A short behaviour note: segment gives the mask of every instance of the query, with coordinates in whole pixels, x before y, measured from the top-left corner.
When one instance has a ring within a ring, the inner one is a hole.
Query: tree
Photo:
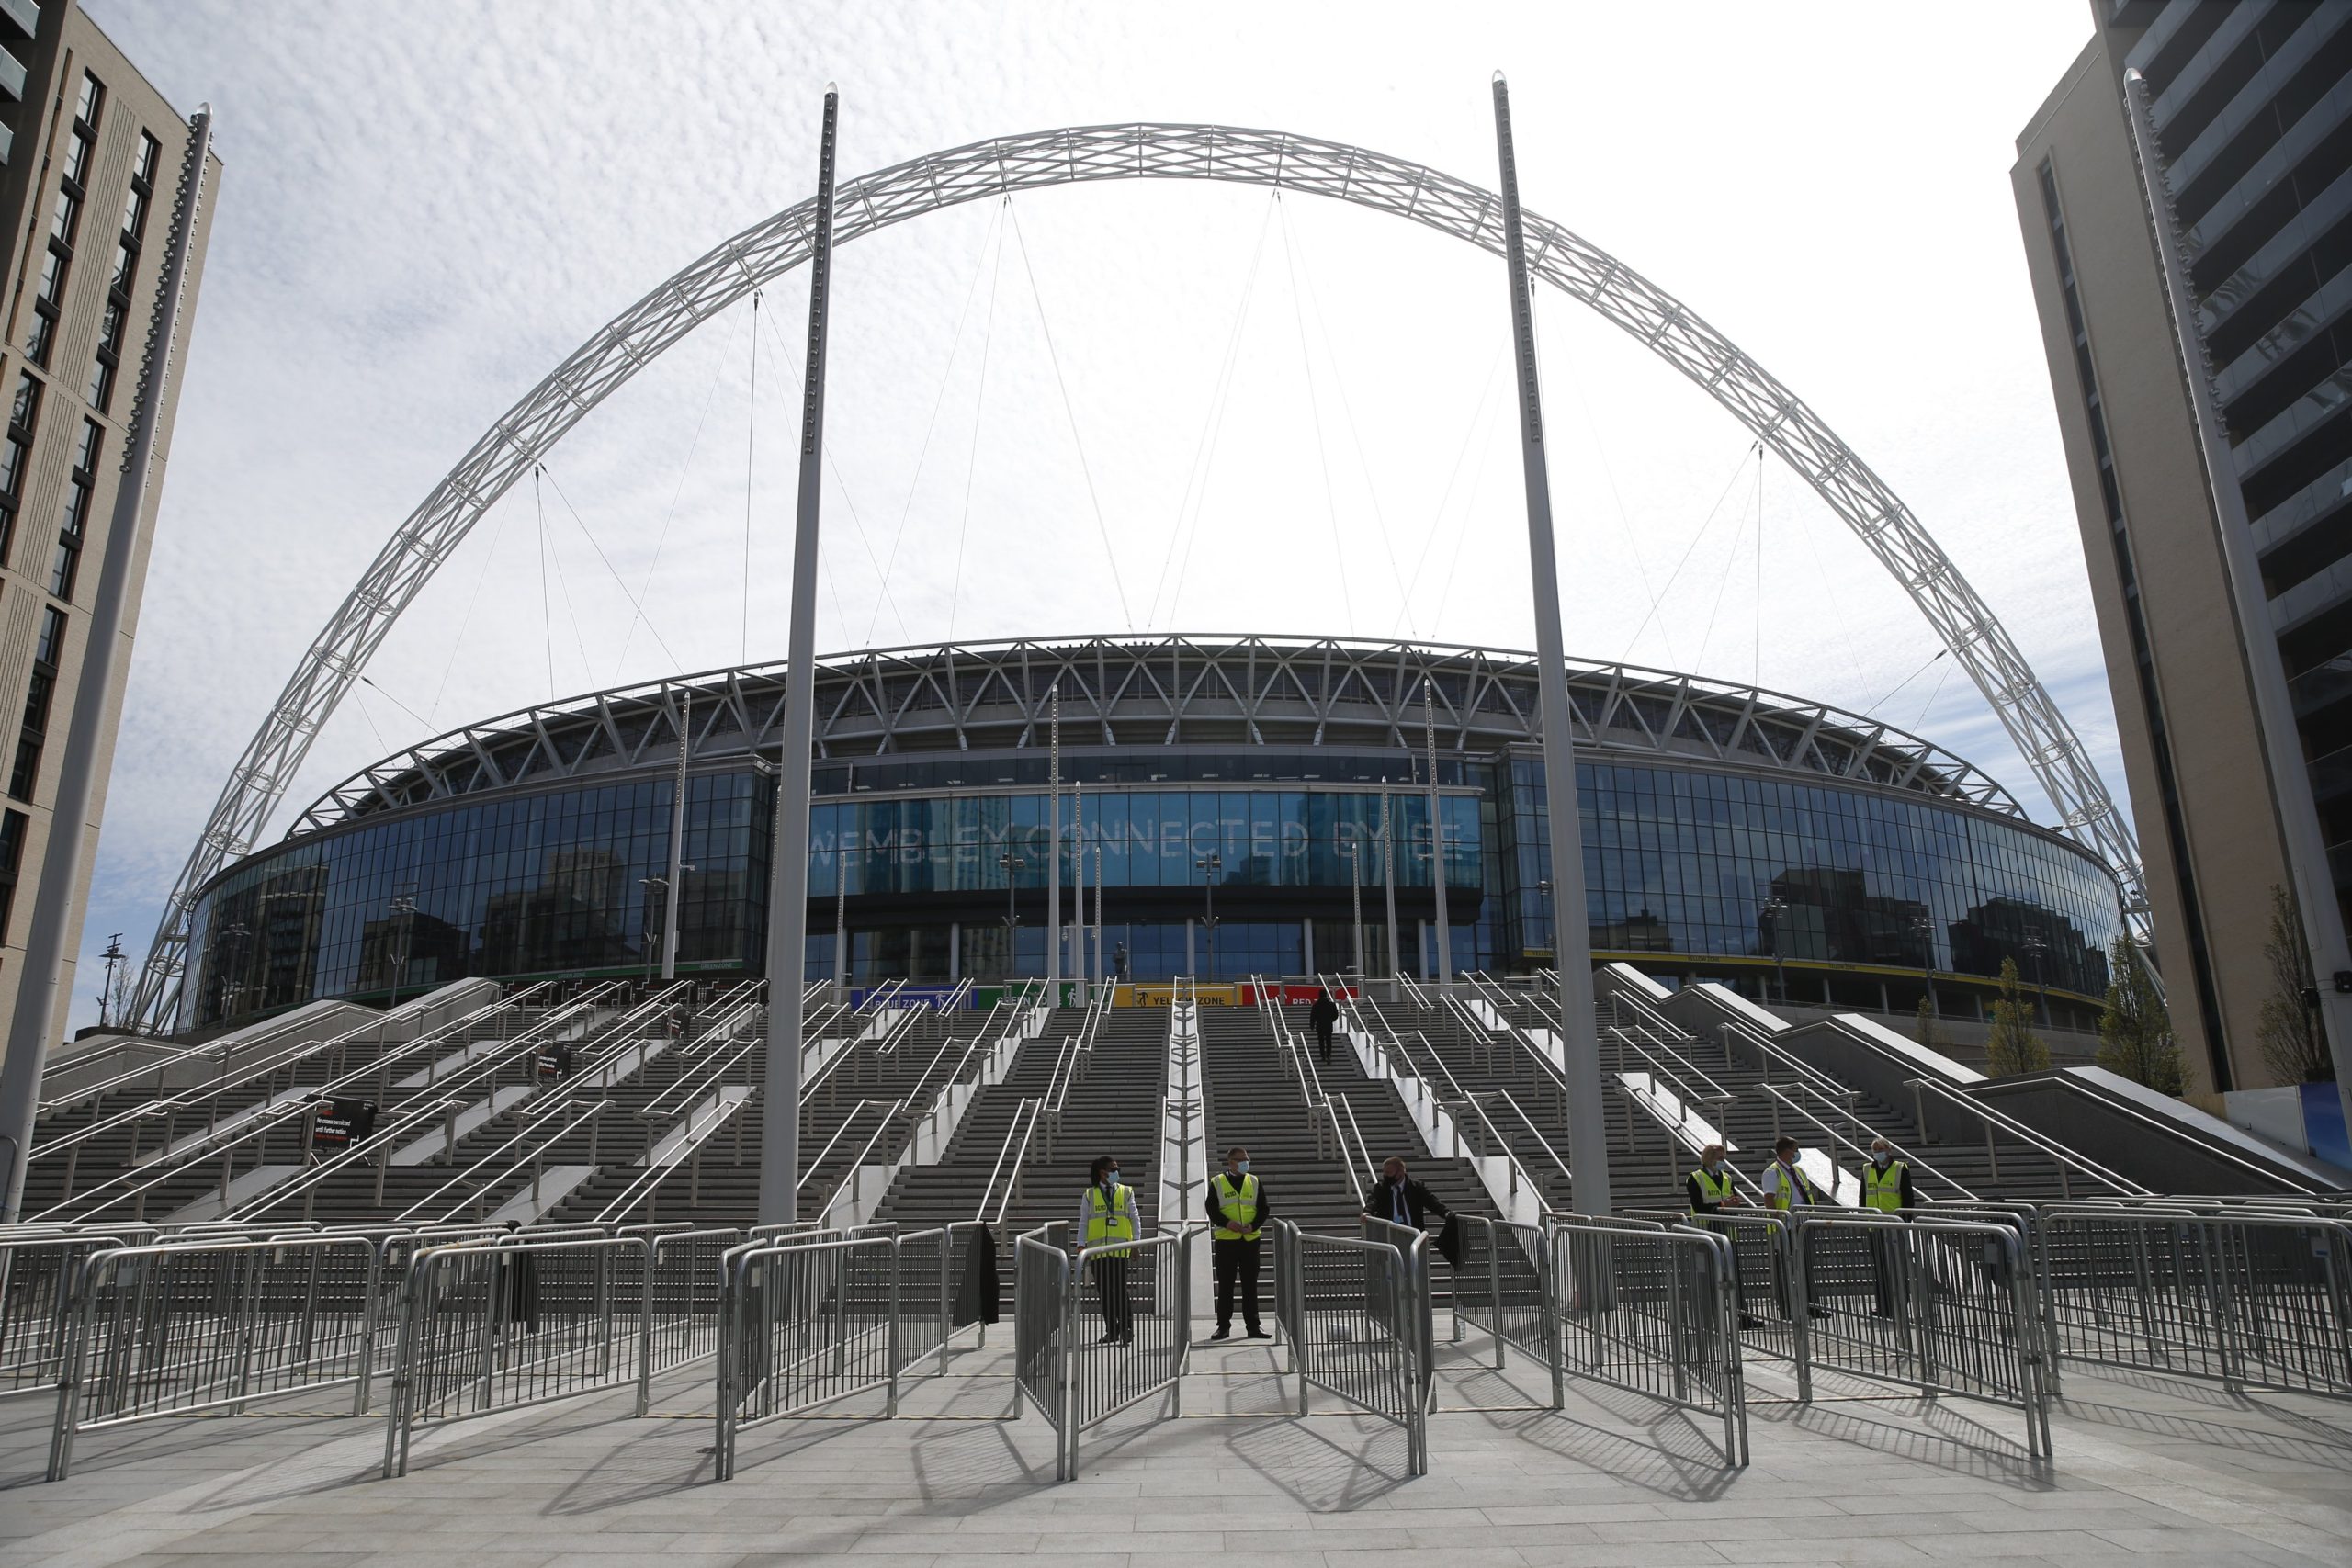
[[[2048,1049],[2032,1029],[2032,1004],[2024,998],[2016,960],[2005,956],[1999,974],[1999,998],[1992,1008],[1991,1030],[1986,1047],[1992,1074],[1997,1077],[2043,1070],[2051,1065]]]
[[[2184,1070],[2166,1007],[2139,952],[2128,937],[2119,935],[2109,948],[2110,977],[2098,1026],[2100,1040],[2098,1065],[2161,1092],[2177,1095],[2186,1088]]]
[[[2264,951],[2270,976],[2269,993],[2261,1003],[2257,1015],[2256,1043],[2266,1065],[2281,1082],[2332,1081],[2335,1074],[2312,1001],[2315,986],[2299,909],[2286,887],[2274,884],[2271,889],[2271,914]]]
[[[1925,1048],[1941,1050],[1941,1042],[1938,1030],[1936,1014],[1929,999],[1923,998],[1917,1008],[1915,1025],[1915,1042]]]

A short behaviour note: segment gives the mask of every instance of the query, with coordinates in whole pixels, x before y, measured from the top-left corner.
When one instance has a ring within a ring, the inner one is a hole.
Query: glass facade
[[[2096,996],[2106,984],[2104,947],[2122,928],[2112,881],[2088,854],[2008,818],[1887,790],[1657,760],[1579,763],[1588,919],[1594,949],[1668,973],[1709,959],[1993,976],[2012,956],[2030,983]],[[334,996],[371,996],[465,977],[628,975],[658,964],[672,782],[650,770],[627,783],[422,806],[303,836],[250,859],[206,889],[196,915],[192,994],[201,1023]],[[1066,749],[1065,771],[1090,784],[1062,797],[1063,919],[1075,923],[1082,885],[1091,919],[1099,881],[1108,966],[1139,980],[1189,972],[1217,979],[1353,965],[1361,909],[1364,968],[1386,972],[1385,865],[1393,863],[1399,964],[1430,973],[1434,914],[1427,795],[1408,753],[1339,760],[1317,783],[1311,750],[1263,783],[1270,752],[1239,745],[1174,757],[1129,750]],[[808,979],[833,975],[836,909],[846,909],[853,980],[1044,974],[1050,796],[1020,784],[1045,761],[1033,754],[820,767],[810,829]],[[1456,967],[1521,971],[1551,962],[1552,927],[1542,761],[1532,747],[1440,761],[1445,880]],[[762,968],[772,786],[751,769],[695,777],[689,787],[680,962],[697,973]],[[943,767],[968,782],[941,789]]]

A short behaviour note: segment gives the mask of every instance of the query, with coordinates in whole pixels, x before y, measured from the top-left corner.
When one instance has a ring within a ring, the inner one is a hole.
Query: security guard
[[[1733,1248],[1731,1282],[1742,1328],[1751,1328],[1758,1325],[1748,1311],[1740,1248],[1739,1228],[1725,1223],[1710,1225],[1708,1217],[1724,1210],[1747,1207],[1747,1201],[1735,1187],[1724,1147],[1721,1143],[1711,1143],[1701,1150],[1701,1164],[1687,1178],[1689,1209],[1696,1224],[1724,1233]],[[1772,1245],[1770,1234],[1750,1236],[1751,1247]]]
[[[1107,1155],[1096,1158],[1090,1170],[1090,1183],[1079,1204],[1077,1230],[1082,1247],[1094,1248],[1112,1243],[1138,1241],[1142,1233],[1139,1213],[1132,1189],[1120,1182],[1118,1162]],[[1104,1328],[1098,1343],[1132,1344],[1132,1314],[1127,1291],[1128,1249],[1123,1247],[1097,1253],[1089,1259]]]
[[[1865,1207],[1886,1213],[1897,1213],[1917,1205],[1908,1162],[1896,1157],[1889,1141],[1883,1136],[1874,1138],[1871,1149],[1871,1161],[1863,1173]]]
[[[1882,1136],[1872,1139],[1870,1163],[1863,1170],[1863,1202],[1871,1211],[1897,1215],[1917,1204],[1908,1161],[1897,1158],[1889,1141]],[[1874,1315],[1883,1318],[1895,1317],[1909,1254],[1903,1235],[1880,1234],[1871,1235],[1873,1260]]]
[[[1272,1338],[1261,1326],[1258,1296],[1262,1228],[1271,1213],[1261,1179],[1251,1173],[1248,1150],[1238,1146],[1227,1151],[1224,1169],[1208,1182],[1204,1202],[1212,1229],[1212,1249],[1216,1294],[1217,1326],[1212,1340],[1229,1339],[1237,1284],[1249,1338]]]
[[[1794,1138],[1783,1135],[1775,1141],[1774,1160],[1766,1169],[1763,1185],[1768,1205],[1774,1210],[1786,1211],[1798,1206],[1816,1205],[1827,1201],[1797,1163],[1799,1145]]]

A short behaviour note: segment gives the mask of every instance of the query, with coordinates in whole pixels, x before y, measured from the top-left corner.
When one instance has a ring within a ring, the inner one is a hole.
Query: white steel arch
[[[176,1013],[196,892],[226,863],[250,849],[321,729],[394,623],[486,510],[603,399],[707,319],[808,258],[813,197],[723,242],[600,329],[492,425],[397,530],[313,643],[231,773],[164,907],[130,1010],[134,1027],[168,1028]],[[2138,846],[2075,732],[1995,616],[1903,502],[1803,400],[1686,306],[1577,234],[1532,212],[1524,214],[1531,270],[1624,330],[1704,389],[1800,474],[1901,583],[1985,697],[2061,814],[2063,828],[2113,866],[2133,919],[2145,921]],[[835,208],[838,243],[960,202],[1057,186],[1130,178],[1202,179],[1262,186],[1321,196],[1406,218],[1500,255],[1504,244],[1499,198],[1490,191],[1421,165],[1355,147],[1276,131],[1195,124],[1135,123],[1055,130],[987,141],[915,159],[842,185]]]

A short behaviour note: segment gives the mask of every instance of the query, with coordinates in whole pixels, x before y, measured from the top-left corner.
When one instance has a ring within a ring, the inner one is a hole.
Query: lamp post
[[[1912,917],[1910,924],[1920,942],[1923,979],[1931,1017],[1939,1017],[1939,1004],[1933,981],[1934,939],[1934,920],[1929,915],[1921,914]]]
[[[1009,981],[1014,974],[1016,958],[1015,935],[1018,920],[1015,900],[1017,874],[1027,863],[1018,853],[1008,852],[1000,855],[997,863],[1006,872],[1007,886],[1007,912],[1003,919],[1006,935],[1006,952],[1004,963],[1004,976]]]
[[[1196,859],[1195,865],[1204,874],[1204,925],[1207,935],[1208,950],[1208,968],[1213,981],[1216,976],[1216,919],[1214,914],[1214,881],[1222,865],[1221,855],[1213,852]]]
[[[1552,901],[1552,884],[1548,878],[1543,878],[1537,884],[1546,931],[1546,940],[1553,954],[1555,967],[1558,962],[1559,946],[1556,927],[1556,919]]]
[[[1392,1004],[1396,1000],[1396,979],[1399,964],[1391,796],[1385,774],[1381,780],[1379,836],[1382,848],[1382,879],[1385,901],[1386,972],[1389,981],[1389,998]]]
[[[397,957],[392,967],[390,999],[387,1005],[388,1011],[397,1008],[401,985],[404,977],[413,939],[416,899],[413,894],[399,894],[390,900],[389,908],[399,919],[395,934],[398,942]]]
[[[1776,896],[1766,899],[1761,907],[1770,922],[1772,953],[1775,968],[1779,1001],[1784,1006],[1788,1003],[1785,976],[1785,958],[1782,930],[1789,905],[1786,900]]]
[[[1432,894],[1435,898],[1437,980],[1441,997],[1450,995],[1452,964],[1448,893],[1442,805],[1438,781],[1432,680],[1425,672],[1422,682]]]
[[[2029,933],[2025,940],[2024,946],[2032,963],[2041,1024],[2046,1028],[2052,1027],[2043,973],[2043,958],[2048,947],[2046,939],[2039,933]]]
[[[1353,965],[1360,981],[1364,972],[1364,936],[1363,917],[1360,843],[1351,840],[1343,846],[1351,865],[1351,877],[1353,947]]]

